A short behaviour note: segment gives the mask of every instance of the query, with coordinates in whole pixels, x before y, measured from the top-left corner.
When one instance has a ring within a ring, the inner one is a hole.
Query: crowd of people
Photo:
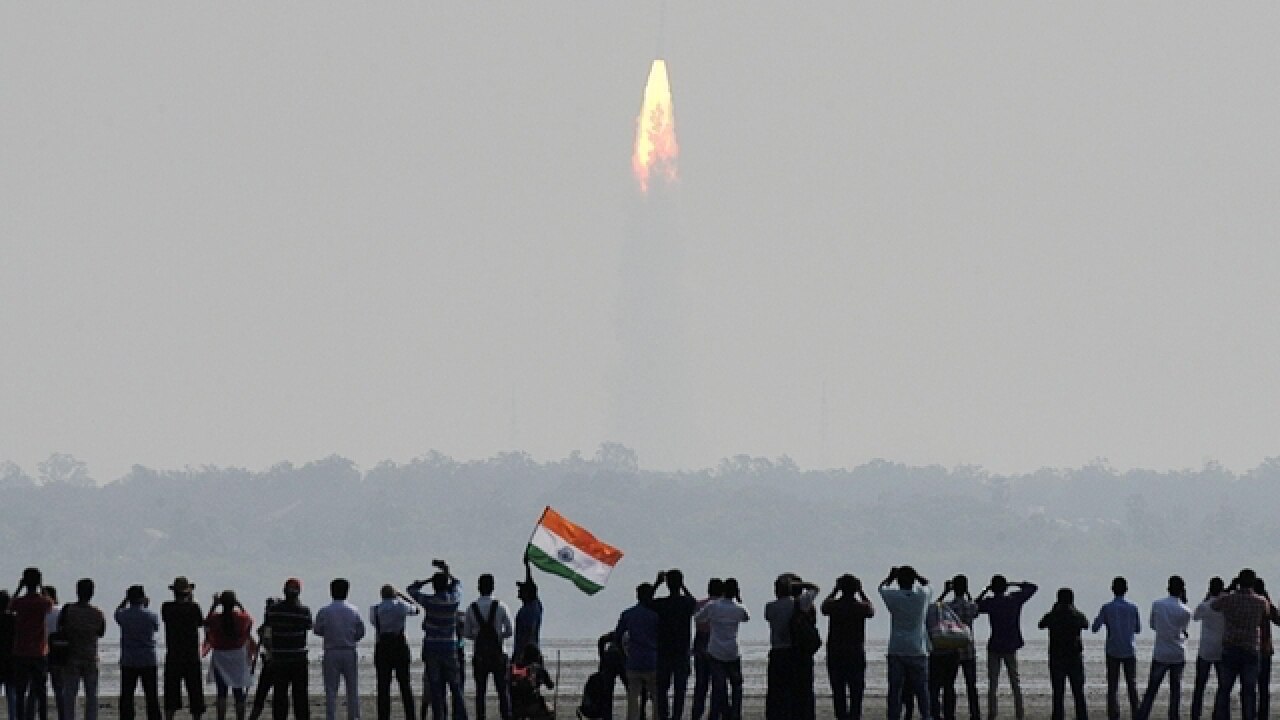
[[[206,713],[204,684],[213,683],[216,719],[259,720],[269,699],[274,720],[308,720],[308,638],[321,637],[326,720],[337,720],[340,688],[345,690],[347,720],[360,720],[357,644],[373,629],[378,720],[390,720],[395,680],[406,720],[466,720],[464,640],[470,640],[476,720],[484,720],[490,682],[503,720],[539,720],[553,716],[540,691],[554,685],[539,651],[543,608],[528,564],[517,593],[521,604],[514,614],[496,597],[493,576],[479,576],[476,600],[462,608],[460,582],[441,560],[432,576],[401,589],[385,584],[367,615],[349,602],[350,583],[341,577],[329,583],[330,602],[313,614],[301,601],[302,581],[289,577],[280,597],[268,599],[259,624],[230,590],[215,593],[207,615],[194,598],[195,584],[180,576],[168,587],[174,596],[155,613],[143,585],[130,586],[113,614],[120,631],[120,719],[134,720],[136,691],[140,684],[148,720],[172,720],[185,705],[193,719]],[[1261,579],[1245,568],[1229,584],[1212,577],[1203,601],[1191,610],[1183,578],[1169,577],[1166,596],[1153,603],[1148,618],[1155,640],[1145,693],[1137,692],[1135,639],[1143,623],[1123,577],[1112,581],[1113,600],[1102,606],[1092,622],[1075,606],[1073,590],[1063,587],[1037,626],[1047,632],[1053,720],[1064,720],[1067,687],[1073,693],[1075,720],[1087,720],[1082,633],[1106,631],[1107,720],[1120,720],[1122,675],[1129,720],[1149,720],[1159,691],[1167,678],[1169,720],[1179,720],[1190,622],[1201,622],[1190,709],[1191,720],[1201,720],[1208,678],[1217,674],[1212,720],[1229,720],[1237,682],[1242,720],[1267,720],[1273,625],[1280,620]],[[682,720],[692,678],[691,720],[742,720],[743,678],[738,628],[750,619],[737,580],[713,578],[699,600],[675,568],[636,588],[636,601],[599,640],[599,668],[587,681],[577,715],[585,720],[612,720],[615,686],[626,687],[626,720],[641,720],[651,702],[656,720]],[[982,720],[973,625],[983,615],[988,623],[986,719],[998,720],[1002,674],[1017,720],[1026,720],[1019,670],[1023,607],[1039,588],[1032,582],[1011,582],[999,574],[974,598],[965,575],[956,575],[935,598],[927,580],[909,566],[893,567],[877,589],[888,618],[886,717],[955,720],[961,675],[970,720]],[[824,598],[818,586],[790,572],[779,576],[762,613],[769,627],[765,720],[814,720],[814,659],[823,645],[836,720],[862,720],[867,663],[866,623],[877,610],[857,576],[842,574]],[[10,720],[48,720],[47,697],[52,694],[58,720],[75,720],[82,687],[85,720],[97,720],[100,640],[107,630],[106,614],[93,604],[95,585],[88,577],[75,583],[76,601],[62,604],[36,567],[26,569],[14,596],[0,590],[0,680],[5,690]],[[422,615],[424,680],[421,715],[416,712],[406,622]],[[164,660],[159,662],[157,635],[164,629]],[[506,639],[514,637],[514,658],[506,653]],[[824,643],[818,616],[829,619]]]

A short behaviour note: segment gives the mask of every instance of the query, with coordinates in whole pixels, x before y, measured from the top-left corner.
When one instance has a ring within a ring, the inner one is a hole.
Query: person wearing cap
[[[538,587],[533,578],[529,561],[525,558],[525,581],[517,581],[517,596],[522,605],[515,613],[513,639],[513,654],[518,656],[529,643],[540,647],[540,633],[543,615],[543,606],[539,596]]]
[[[147,720],[161,720],[161,709],[159,700],[156,643],[156,634],[160,628],[160,617],[149,608],[149,600],[142,585],[133,585],[128,588],[125,597],[115,611],[115,619],[120,628],[120,656],[121,678],[119,714],[120,720],[133,720],[135,716],[134,696],[137,685],[141,682],[146,704]]]
[[[373,627],[376,635],[374,658],[377,684],[377,704],[378,720],[390,720],[391,710],[391,682],[394,675],[399,687],[406,719],[413,720],[416,716],[414,710],[414,699],[410,679],[411,654],[405,636],[406,617],[419,614],[419,606],[389,583],[381,588],[381,603],[370,607],[370,623]]]
[[[274,680],[272,710],[273,720],[287,720],[291,693],[295,720],[309,720],[307,636],[313,625],[312,615],[309,608],[299,601],[303,582],[294,576],[285,582],[283,589],[284,599],[270,606],[265,612],[263,623],[265,631],[270,633],[271,643],[271,663]]]
[[[314,625],[314,633],[324,639],[324,654],[322,659],[323,677],[326,700],[326,720],[335,720],[338,702],[337,697],[339,681],[346,686],[347,698],[347,720],[359,720],[361,716],[359,699],[357,646],[365,634],[365,626],[359,610],[347,600],[350,587],[349,581],[344,578],[335,578],[330,585],[332,601],[317,612]]]
[[[173,720],[178,710],[183,707],[182,690],[185,685],[190,713],[193,718],[199,718],[206,709],[203,691],[199,631],[204,624],[204,617],[200,606],[193,598],[194,585],[184,575],[175,578],[169,588],[173,593],[174,600],[164,602],[161,607],[161,616],[165,629],[165,659],[163,671],[164,713],[166,720]]]
[[[12,652],[13,691],[15,708],[17,712],[16,720],[46,720],[47,712],[45,708],[48,645],[46,629],[46,618],[54,605],[53,601],[42,593],[42,575],[38,568],[30,567],[24,570],[15,598],[10,604],[10,610],[14,616],[14,642]]]

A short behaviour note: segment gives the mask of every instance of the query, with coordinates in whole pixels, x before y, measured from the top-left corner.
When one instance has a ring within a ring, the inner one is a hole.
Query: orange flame
[[[636,122],[636,133],[632,159],[633,171],[642,192],[647,193],[651,177],[663,178],[667,183],[677,180],[678,143],[676,139],[672,99],[665,61],[661,59],[655,59],[652,64],[644,91],[642,107]]]

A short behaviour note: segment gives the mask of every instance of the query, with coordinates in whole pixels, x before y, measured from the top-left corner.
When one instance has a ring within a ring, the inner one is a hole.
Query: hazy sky
[[[671,2],[664,33],[681,148],[678,217],[689,413],[672,424],[696,429],[680,443],[610,436],[610,401],[619,366],[618,302],[624,239],[643,207],[630,174],[630,148],[643,84],[659,41],[658,3],[7,3],[0,15],[0,456],[33,467],[53,450],[72,452],[108,481],[137,463],[163,467],[210,463],[256,466],[342,453],[364,464],[437,450],[465,459],[516,447],[550,458],[612,439],[637,446],[647,467],[703,466],[731,454],[790,455],[803,465],[855,464],[874,457],[1018,471],[1108,457],[1116,466],[1185,467],[1214,458],[1240,470],[1280,451],[1277,199],[1280,188],[1280,6],[1134,3],[877,4],[841,2]]]

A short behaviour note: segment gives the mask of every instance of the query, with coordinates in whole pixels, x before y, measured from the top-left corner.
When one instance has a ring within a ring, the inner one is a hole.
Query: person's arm
[[[354,616],[355,622],[355,635],[354,640],[357,642],[365,636],[366,632],[366,628],[363,619],[358,611],[353,610],[352,615]]]
[[[1038,590],[1038,586],[1034,583],[1026,581],[1018,583],[1020,593],[1022,593],[1022,602],[1025,602],[1035,595]]]
[[[1205,611],[1206,603],[1201,601],[1195,608],[1192,613],[1192,619],[1195,621],[1202,621]]]
[[[830,616],[832,610],[835,606],[837,593],[839,592],[838,588],[834,588],[820,604],[820,612],[826,616]]]
[[[323,608],[316,613],[313,627],[312,628],[315,635],[323,637],[325,635],[327,628],[327,608]],[[308,625],[313,625],[309,621]]]
[[[871,619],[875,614],[875,609],[870,599],[859,585],[858,592],[859,601],[863,604],[866,617]]]
[[[1087,618],[1084,614],[1073,608],[1074,615],[1078,628],[1082,630],[1089,628],[1089,622]]]
[[[1131,611],[1132,617],[1135,627],[1134,634],[1140,634],[1142,630],[1141,619],[1140,614],[1135,606],[1131,606]]]
[[[653,586],[655,594],[658,589],[665,583],[666,579],[666,571],[659,571],[656,576]]]
[[[698,610],[696,612],[693,619],[695,623],[704,623],[708,620],[710,609],[714,603],[714,599]]]
[[[514,629],[510,614],[507,608],[503,604],[499,603],[500,627],[500,637],[505,639],[511,637]],[[495,600],[494,602],[499,602]]]
[[[106,624],[105,615],[98,611],[98,617],[99,621],[98,628],[98,637],[101,638],[105,636]]]
[[[1093,633],[1098,633],[1105,624],[1104,618],[1105,606],[1098,612],[1091,629]]]
[[[1038,624],[1038,628],[1044,630],[1049,629],[1050,622],[1051,612],[1045,614],[1040,620]]]
[[[465,638],[473,640],[477,637],[479,628],[475,615],[472,609],[475,605],[474,602],[471,606],[470,604],[464,613],[463,633]]]
[[[882,589],[890,586],[896,577],[898,569],[896,566],[891,568],[887,576],[882,581],[879,586]]]

